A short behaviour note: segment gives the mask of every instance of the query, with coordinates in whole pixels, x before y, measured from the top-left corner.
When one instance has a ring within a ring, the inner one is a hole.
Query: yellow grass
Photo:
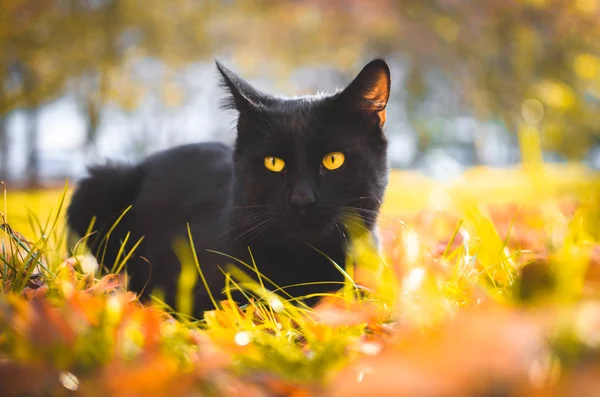
[[[284,295],[251,281],[241,270],[257,270],[251,265],[227,270],[228,285],[255,297],[244,309],[220,294],[220,309],[205,313],[202,323],[191,322],[181,313],[190,312],[192,286],[201,279],[193,271],[201,266],[192,258],[183,259],[175,318],[165,315],[158,300],[153,307],[141,307],[117,274],[99,275],[80,270],[77,259],[62,257],[61,231],[47,231],[51,238],[30,231],[28,210],[42,222],[53,221],[63,191],[11,192],[0,204],[13,228],[32,238],[32,248],[9,249],[0,263],[2,293],[0,297],[0,396],[57,395],[77,382],[81,395],[126,397],[137,395],[152,397],[209,395],[228,396],[288,395],[293,396],[431,396],[491,395],[506,388],[514,395],[535,396],[584,395],[572,392],[597,382],[589,396],[600,389],[597,377],[600,361],[589,361],[590,352],[600,353],[597,334],[600,329],[600,216],[598,209],[599,178],[578,164],[503,170],[475,168],[451,183],[440,183],[411,172],[393,172],[380,221],[381,257],[369,239],[350,233],[352,245],[349,255],[348,281],[341,291],[328,297],[313,309],[293,305]],[[29,278],[37,265],[42,266],[42,280]],[[358,284],[370,290],[365,296],[358,294]],[[13,387],[12,393],[4,394],[6,384]],[[200,390],[213,390],[214,394],[198,394]],[[581,201],[562,200],[570,195]],[[13,234],[13,246],[21,241]],[[481,394],[484,386],[492,394]],[[590,377],[582,366],[588,364]]]

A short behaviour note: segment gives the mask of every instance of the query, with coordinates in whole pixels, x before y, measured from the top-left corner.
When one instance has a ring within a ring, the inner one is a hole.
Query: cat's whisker
[[[251,236],[253,232],[260,228],[261,228],[266,225],[267,227],[270,223],[270,218],[268,218],[258,223],[242,233],[230,241],[230,243],[232,243],[241,239],[245,237]],[[261,232],[265,230],[260,230]]]
[[[268,204],[261,204],[259,205],[243,205],[227,207],[232,210],[243,209],[265,208],[272,206]]]
[[[248,214],[240,218],[236,219],[237,220],[233,222],[228,226],[235,226],[251,221],[255,218],[268,215],[264,212],[254,212],[256,213]]]
[[[351,209],[345,208],[342,212],[343,216],[353,216],[357,218],[357,219],[361,219],[371,221],[377,221],[378,217],[379,214],[370,212],[366,212],[360,211],[356,209]]]
[[[224,208],[214,212],[215,213],[230,212],[235,210],[254,209],[262,209],[272,207],[269,205],[264,204],[266,205],[249,205],[233,206]]]
[[[380,204],[382,204],[382,200],[380,198],[373,194],[373,195],[360,196],[348,198],[347,197],[346,201],[361,200],[369,199],[373,199]]]
[[[225,233],[229,231],[233,230],[241,226],[249,224],[255,221],[256,219],[261,217],[263,215],[256,213],[258,214],[253,214],[245,217],[242,219],[238,219],[233,222],[227,225],[227,227],[224,232]]]
[[[342,237],[343,237],[346,243],[346,245],[349,245],[349,242],[347,237],[345,233],[344,232],[342,227],[340,227],[339,223],[336,221],[334,224],[337,229]]]
[[[362,224],[367,220],[372,221],[377,221],[377,219],[369,218],[365,217],[367,216],[363,216],[352,214],[345,214],[344,217],[345,220],[353,221],[357,221],[360,225],[361,226],[366,229]],[[399,229],[397,224],[396,224],[391,225],[381,221],[381,220],[376,223],[376,227],[387,230],[391,231],[395,231]]]
[[[246,224],[250,223],[261,216],[268,216],[267,212],[255,212],[251,213],[239,218],[227,225],[226,230],[218,236],[220,237],[229,232]],[[199,221],[190,223],[190,226],[196,226],[202,223]]]
[[[360,220],[367,221],[375,223],[379,225],[383,225],[387,226],[391,228],[404,228],[405,226],[404,222],[393,218],[384,217],[380,217],[374,214],[354,214],[355,218]],[[350,216],[353,214],[346,214],[346,216]]]
[[[223,233],[221,233],[219,237],[222,237],[227,234],[237,229],[248,226],[261,221],[270,216],[266,213],[263,212],[251,214],[237,220],[228,226]]]
[[[360,227],[360,228],[370,232],[370,229],[365,226],[364,227],[364,223],[365,219],[359,216],[358,216],[351,214],[346,214],[342,219],[343,224],[347,229],[352,226]],[[350,224],[349,225],[348,221],[355,221]]]
[[[353,210],[359,212],[363,214],[372,214],[376,216],[377,217],[382,217],[394,222],[399,223],[403,226],[405,226],[405,222],[404,222],[400,219],[396,217],[385,214],[375,210],[373,210],[357,207],[346,206],[344,210]]]
[[[266,221],[253,227],[252,230],[249,230],[243,233],[239,236],[230,241],[232,242],[231,243],[238,241],[245,240],[249,243],[257,236],[269,228],[270,224],[270,223]]]
[[[371,213],[377,214],[381,214],[380,213],[378,210],[374,210],[361,207],[351,206],[345,206],[344,209],[347,210],[353,210]]]
[[[249,241],[250,241],[265,231],[271,226],[271,222],[268,222],[268,221],[263,223],[260,227],[256,227],[253,231],[246,236],[244,237]]]
[[[367,213],[365,214],[360,214],[356,212],[348,211],[343,211],[343,219],[351,221],[357,221],[360,225],[364,227],[363,222],[367,221],[376,223],[377,227],[391,231],[397,230],[399,225],[404,228],[404,223],[399,220],[400,224],[396,223],[392,224],[389,221],[391,220],[398,221],[394,219],[383,219],[385,220],[378,219],[376,214]]]

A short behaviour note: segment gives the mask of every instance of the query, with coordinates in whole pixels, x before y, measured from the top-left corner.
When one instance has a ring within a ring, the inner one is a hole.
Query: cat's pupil
[[[333,154],[331,157],[331,163],[334,163],[335,161],[335,157]]]

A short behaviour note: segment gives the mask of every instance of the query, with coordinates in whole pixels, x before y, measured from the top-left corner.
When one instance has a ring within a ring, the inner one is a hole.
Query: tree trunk
[[[26,175],[26,180],[27,188],[32,189],[40,187],[39,172],[39,158],[38,137],[39,133],[38,124],[38,106],[31,106],[27,113],[27,123],[28,123],[26,132],[27,136]]]
[[[96,151],[96,144],[98,136],[98,131],[100,112],[98,106],[92,98],[88,98],[86,104],[86,115],[87,123],[86,127],[85,148],[87,154],[95,157]]]
[[[35,77],[29,70],[25,70],[23,74],[24,86],[26,94],[27,114],[26,141],[26,178],[25,182],[27,188],[32,189],[39,187],[40,183],[39,176],[39,150],[38,146],[39,130],[38,119],[39,103],[34,94]]]
[[[6,116],[0,116],[0,181],[7,182],[9,178],[8,161],[9,149],[8,136],[8,132],[6,128]]]
[[[9,177],[8,162],[9,150],[8,133],[6,123],[6,110],[4,104],[5,97],[4,96],[4,84],[0,80],[0,181],[8,182]],[[0,76],[4,74],[0,73]]]

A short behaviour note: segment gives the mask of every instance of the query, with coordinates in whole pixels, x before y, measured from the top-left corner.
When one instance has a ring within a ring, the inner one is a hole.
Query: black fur
[[[248,246],[260,271],[280,286],[316,281],[325,281],[333,283],[287,289],[294,296],[337,290],[344,276],[315,247],[342,266],[345,260],[347,235],[343,217],[354,207],[369,231],[373,229],[387,182],[387,141],[381,129],[381,116],[389,97],[390,75],[385,61],[375,60],[369,64],[344,91],[331,95],[319,95],[294,98],[278,98],[262,94],[218,62],[217,67],[230,94],[226,105],[239,111],[235,149],[216,143],[191,144],[163,151],[134,166],[107,165],[91,168],[90,175],[79,184],[68,211],[68,224],[80,236],[84,234],[93,216],[97,218],[96,224],[98,231],[88,244],[94,251],[98,249],[98,242],[124,209],[133,205],[111,236],[104,261],[107,266],[112,266],[125,234],[130,231],[129,247],[143,235],[145,239],[128,265],[131,289],[140,292],[147,282],[146,293],[159,286],[165,291],[167,303],[174,304],[179,265],[171,244],[178,237],[187,238],[186,222],[190,224],[199,260],[212,292],[220,299],[225,277],[218,268],[232,261],[207,249],[223,252],[250,263]],[[338,170],[329,171],[322,166],[322,157],[331,152],[345,153],[345,162]],[[212,306],[201,282],[197,284],[195,315]],[[277,174],[264,167],[264,156],[276,156],[285,160],[286,168]],[[311,199],[299,206],[297,198]]]

